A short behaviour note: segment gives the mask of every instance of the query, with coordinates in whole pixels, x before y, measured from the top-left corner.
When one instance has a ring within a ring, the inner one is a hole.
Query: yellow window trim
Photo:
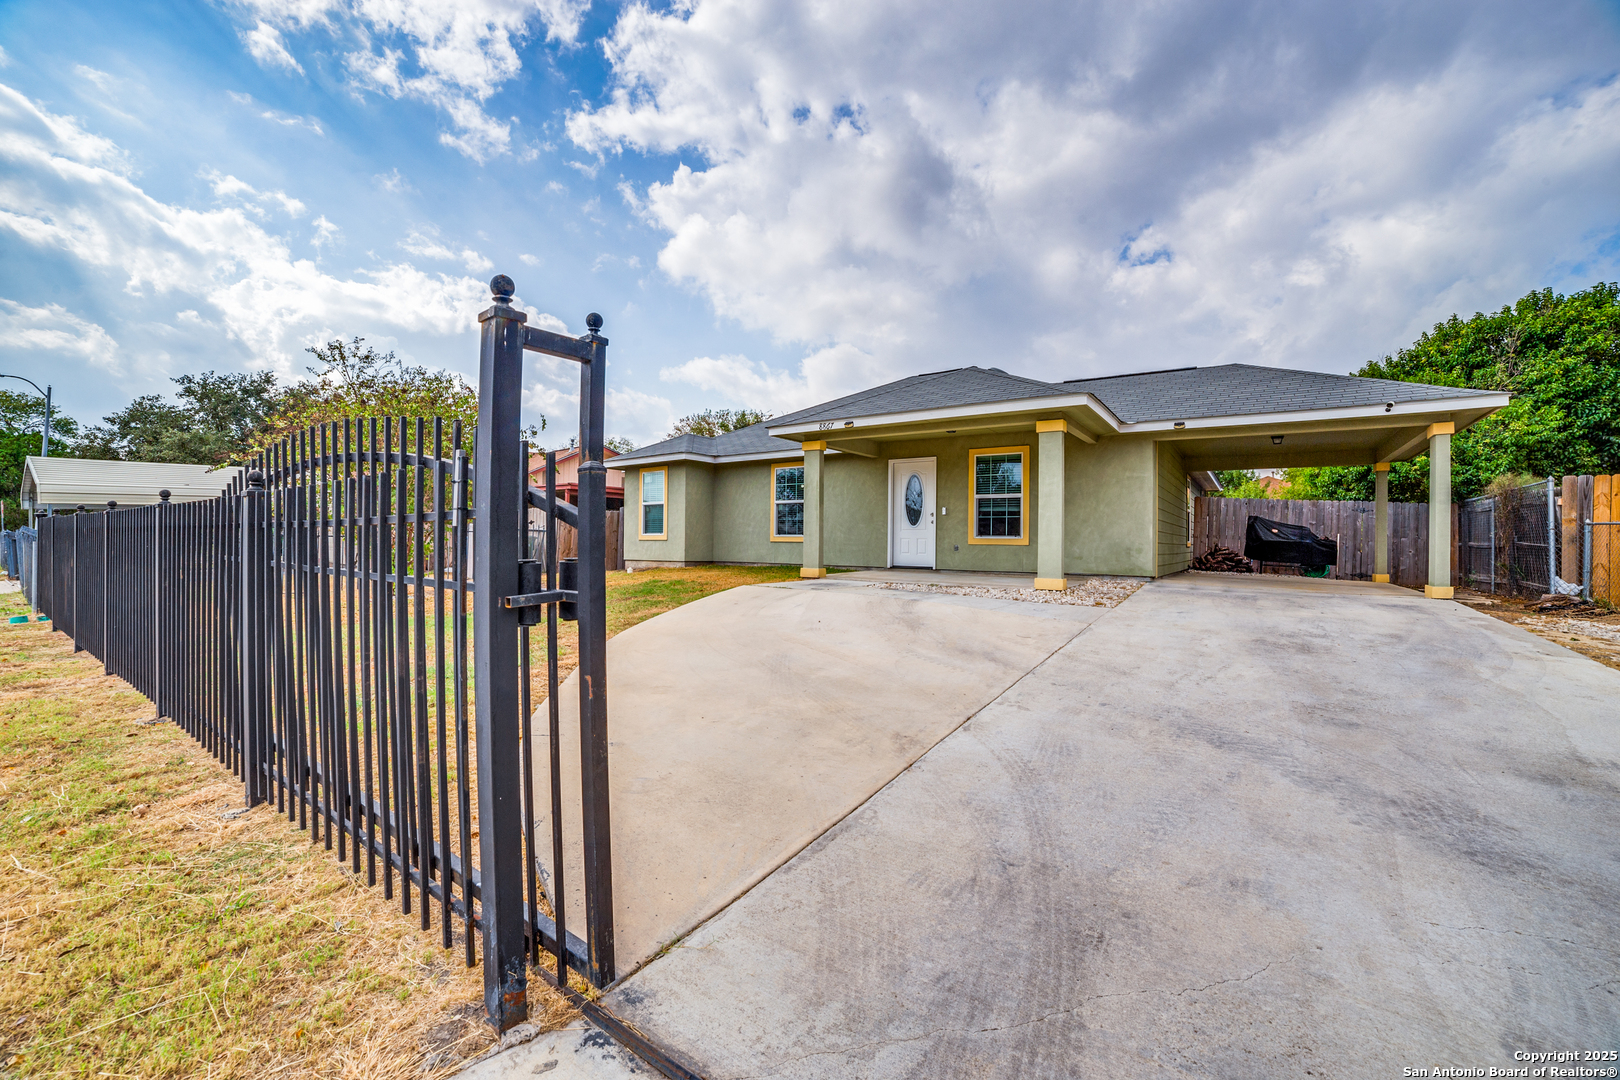
[[[667,467],[652,467],[638,470],[638,539],[645,541],[663,541],[668,539],[669,507],[668,499],[669,497]],[[645,477],[654,472],[663,474],[663,483],[664,531],[656,534],[651,534],[639,531],[645,519],[644,508],[648,504],[644,501]]]
[[[769,491],[769,526],[771,542],[794,542],[801,543],[805,540],[803,536],[778,535],[775,530],[776,517],[775,512],[776,503],[775,496],[777,471],[782,468],[803,467],[800,462],[786,462],[771,465],[771,475]]]
[[[1029,445],[1021,446],[969,449],[968,495],[970,508],[969,534],[967,542],[971,545],[1000,546],[1029,546],[1029,527],[1028,496],[1030,484],[1029,461]],[[1022,481],[1020,497],[1021,501],[1021,525],[1023,536],[1016,538],[980,538],[974,535],[977,522],[977,497],[974,486],[977,457],[983,455],[1006,454],[1017,453],[1021,456]]]

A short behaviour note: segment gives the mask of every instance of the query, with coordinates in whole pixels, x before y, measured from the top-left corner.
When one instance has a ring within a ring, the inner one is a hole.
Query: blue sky
[[[0,25],[0,370],[54,383],[61,408],[89,422],[187,371],[272,368],[288,379],[304,374],[306,345],[356,333],[417,363],[474,373],[476,315],[494,271],[511,275],[532,318],[579,333],[586,311],[600,310],[613,343],[609,429],[643,443],[688,411],[744,405],[780,412],[903,375],[975,362],[1047,379],[1236,361],[1343,372],[1398,347],[1450,313],[1497,307],[1536,286],[1569,290],[1620,276],[1620,21],[1613,3],[1281,5],[1226,0],[1178,4],[709,1],[654,7],[569,0],[259,0],[198,4],[6,0]],[[572,371],[531,360],[524,405],[565,435],[572,425]]]

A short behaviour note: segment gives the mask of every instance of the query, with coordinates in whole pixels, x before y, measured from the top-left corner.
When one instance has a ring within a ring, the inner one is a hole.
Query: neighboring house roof
[[[74,458],[29,456],[25,460],[21,499],[30,505],[69,508],[82,504],[103,509],[109,500],[118,502],[121,506],[158,503],[160,490],[169,489],[172,501],[183,502],[217,497],[238,476],[239,467],[215,468],[203,465],[95,460]]]
[[[621,455],[620,462],[687,457],[709,460],[800,454],[798,442],[771,436],[768,430],[835,420],[925,412],[1008,402],[1089,395],[1123,424],[1260,415],[1477,397],[1501,397],[1497,392],[1238,364],[1202,368],[1194,367],[1052,383],[1014,375],[997,368],[965,367],[908,377],[713,438],[686,434]]]

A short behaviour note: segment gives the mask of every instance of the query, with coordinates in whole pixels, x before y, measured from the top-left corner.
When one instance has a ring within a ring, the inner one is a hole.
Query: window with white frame
[[[645,539],[661,539],[666,535],[665,518],[667,469],[643,469],[640,474],[641,518],[640,538]]]
[[[992,543],[1011,543],[1026,542],[1025,519],[1027,515],[1027,495],[1025,483],[1025,464],[1028,450],[1024,447],[1003,447],[970,452],[973,504],[973,530],[969,542]]]
[[[802,541],[804,534],[804,465],[778,465],[772,467],[772,529],[771,536],[773,540]]]

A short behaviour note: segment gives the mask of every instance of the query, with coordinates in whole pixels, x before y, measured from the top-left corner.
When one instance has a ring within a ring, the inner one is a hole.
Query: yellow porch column
[[[802,443],[805,452],[804,467],[803,544],[801,578],[817,579],[826,577],[823,544],[823,477],[824,455],[827,445],[825,441],[813,440]]]
[[[1068,424],[1064,419],[1037,420],[1038,518],[1036,524],[1036,574],[1034,586],[1037,590],[1064,591],[1068,587],[1064,571],[1065,479],[1065,455]]]
[[[1428,429],[1430,469],[1429,514],[1429,570],[1425,593],[1428,598],[1453,599],[1454,591],[1451,580],[1451,476],[1450,439],[1455,430],[1454,423],[1431,424]]]
[[[1375,465],[1375,508],[1374,567],[1373,582],[1390,582],[1389,563],[1388,485],[1390,463],[1380,462]]]

